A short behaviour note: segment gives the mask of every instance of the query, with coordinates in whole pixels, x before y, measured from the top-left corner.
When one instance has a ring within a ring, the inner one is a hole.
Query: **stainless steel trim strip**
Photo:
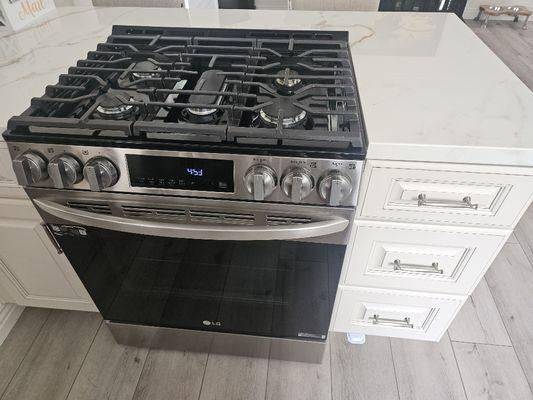
[[[288,339],[228,333],[190,330],[150,326],[132,325],[113,322],[105,320],[106,324],[116,341],[120,344],[137,347],[145,347],[176,350],[199,352],[205,352],[262,358],[266,358],[313,363],[321,363],[326,345],[326,341],[319,341]]]
[[[98,214],[71,208],[48,200],[37,199],[33,201],[38,208],[47,213],[70,222],[93,227],[129,233],[176,238],[216,240],[238,240],[242,241],[259,240],[283,240],[300,239],[323,236],[340,232],[348,227],[349,221],[343,217],[332,216],[325,220],[309,223],[273,226],[240,226],[178,224],[127,218]]]

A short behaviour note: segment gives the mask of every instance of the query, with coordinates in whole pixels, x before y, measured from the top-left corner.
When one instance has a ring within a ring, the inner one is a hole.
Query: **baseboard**
[[[11,304],[0,304],[0,345],[2,344],[17,321],[25,307],[19,305]]]

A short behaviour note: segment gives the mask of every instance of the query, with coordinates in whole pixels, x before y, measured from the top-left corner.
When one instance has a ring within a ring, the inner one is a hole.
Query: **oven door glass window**
[[[63,226],[56,238],[105,319],[122,323],[247,334],[275,337],[325,340],[327,334],[345,250],[345,245],[291,241],[245,241],[241,242],[166,238],[117,232],[101,229]]]

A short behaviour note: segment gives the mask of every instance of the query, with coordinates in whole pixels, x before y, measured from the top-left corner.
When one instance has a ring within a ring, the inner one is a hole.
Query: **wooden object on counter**
[[[484,5],[480,5],[478,14],[475,19],[480,20],[483,16],[483,21],[482,26],[486,28],[490,16],[495,16],[506,15],[514,17],[514,22],[519,22],[519,16],[525,16],[522,28],[527,30],[527,24],[532,12],[531,10],[524,6],[504,6]]]

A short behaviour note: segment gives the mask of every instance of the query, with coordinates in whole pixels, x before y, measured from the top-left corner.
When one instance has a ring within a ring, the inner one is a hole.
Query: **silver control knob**
[[[350,178],[338,171],[330,171],[322,178],[320,180],[318,184],[318,190],[320,197],[330,205],[333,206],[337,206],[349,196],[353,188]]]
[[[258,164],[249,168],[244,177],[244,181],[246,188],[253,196],[254,200],[261,201],[268,197],[274,190],[277,184],[277,180],[275,172],[269,167],[265,165]]]
[[[281,188],[285,195],[291,198],[291,201],[297,203],[307,197],[312,191],[314,187],[314,183],[313,178],[308,172],[301,168],[297,168],[291,170],[282,177],[281,184]]]
[[[47,178],[48,174],[46,168],[47,161],[44,157],[37,153],[32,151],[28,151],[20,155],[13,160],[12,165],[18,181],[22,186],[27,186],[35,184]]]
[[[54,188],[61,189],[67,188],[79,182],[82,178],[82,165],[76,158],[68,154],[62,154],[52,159],[49,163],[47,169],[49,175],[53,182]]]
[[[118,181],[119,173],[114,164],[106,158],[102,157],[96,157],[87,162],[83,169],[83,173],[84,177],[88,182],[91,191],[99,191],[112,186]]]

